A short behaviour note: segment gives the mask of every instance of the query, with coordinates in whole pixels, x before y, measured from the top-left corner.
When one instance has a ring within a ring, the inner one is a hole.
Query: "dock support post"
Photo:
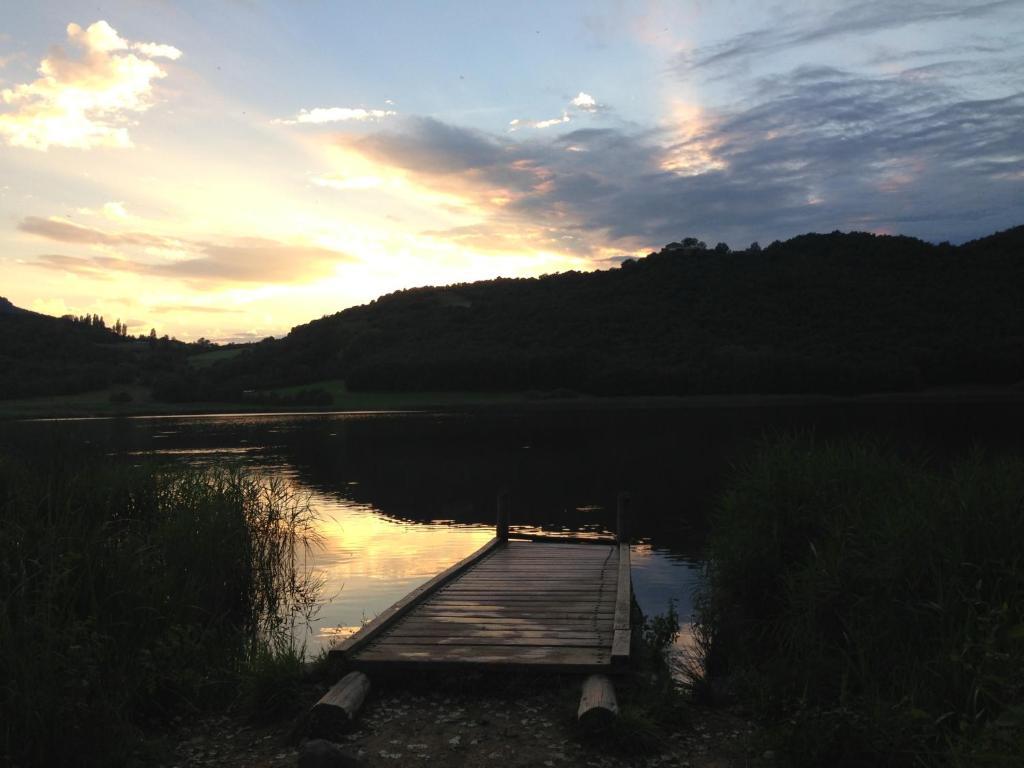
[[[592,730],[597,730],[608,726],[617,715],[619,711],[612,681],[606,675],[594,674],[586,678],[583,684],[581,697],[578,712],[578,721],[585,727]]]
[[[511,505],[510,494],[507,489],[503,489],[498,493],[497,508],[496,537],[501,541],[508,541],[509,535],[510,507]]]
[[[624,492],[620,492],[618,496],[616,527],[616,538],[619,543],[629,543],[629,521],[630,497],[628,493]]]

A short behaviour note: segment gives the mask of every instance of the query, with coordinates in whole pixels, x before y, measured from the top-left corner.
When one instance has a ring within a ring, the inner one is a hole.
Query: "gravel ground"
[[[671,722],[653,725],[642,719],[620,718],[620,731],[596,735],[583,733],[575,722],[580,680],[556,678],[522,685],[501,684],[505,690],[489,690],[486,682],[465,686],[459,681],[377,681],[354,730],[339,741],[347,753],[364,766],[524,766],[555,767],[675,766],[697,768],[770,765],[771,761],[756,751],[756,727],[733,711],[685,706]],[[163,760],[146,759],[146,764],[183,768],[187,766],[264,767],[298,765],[299,746],[289,743],[292,723],[256,728],[228,715],[179,724],[157,746]],[[311,705],[325,688],[311,687],[308,698]]]

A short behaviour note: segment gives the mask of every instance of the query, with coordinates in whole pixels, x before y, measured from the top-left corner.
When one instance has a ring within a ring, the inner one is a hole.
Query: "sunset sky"
[[[156,329],[179,338],[258,339],[402,287],[608,267],[688,235],[740,247],[810,231],[867,230],[962,242],[1024,221],[1024,0],[813,2],[303,2],[133,0],[85,3],[44,1],[0,4],[0,294],[20,306],[52,314],[93,312],[126,321],[132,334]]]

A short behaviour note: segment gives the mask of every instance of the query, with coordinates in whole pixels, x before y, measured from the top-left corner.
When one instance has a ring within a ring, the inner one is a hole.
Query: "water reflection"
[[[313,493],[310,500],[320,517],[319,531],[325,541],[316,553],[314,564],[325,580],[321,609],[312,631],[311,646],[318,648],[338,637],[345,637],[385,608],[450,565],[475,551],[494,535],[491,526],[462,526],[446,523],[419,524],[389,519],[370,506],[353,503],[320,493]]]
[[[476,549],[493,534],[496,490],[506,486],[513,491],[513,522],[528,531],[600,535],[613,531],[616,494],[625,489],[632,494],[633,579],[638,601],[646,613],[662,613],[671,599],[684,623],[691,617],[693,591],[698,584],[708,514],[731,468],[752,451],[763,434],[783,429],[813,429],[820,439],[855,433],[922,446],[938,459],[965,451],[973,441],[1021,450],[1021,405],[952,404],[844,404],[808,407],[697,408],[674,410],[541,411],[524,413],[310,414],[227,415],[4,424],[0,442],[47,439],[47,432],[59,432],[137,462],[145,457],[200,466],[235,464],[288,479],[298,492],[307,493],[322,519],[323,549],[315,553],[313,565],[325,575],[324,604],[310,641],[312,650],[349,631],[440,571]]]

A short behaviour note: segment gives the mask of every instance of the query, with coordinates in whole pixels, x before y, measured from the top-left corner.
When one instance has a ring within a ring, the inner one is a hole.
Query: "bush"
[[[978,450],[942,473],[920,458],[907,458],[871,443],[820,444],[810,438],[783,437],[768,442],[758,457],[740,469],[716,512],[710,541],[708,587],[699,604],[699,636],[704,639],[706,674],[729,680],[737,693],[782,716],[778,737],[796,763],[841,765],[929,763],[956,758],[974,764],[1008,764],[1024,751],[1024,518],[1024,460],[989,457]]]
[[[223,703],[237,695],[239,679],[254,662],[262,662],[266,642],[290,637],[290,622],[313,608],[317,584],[305,575],[300,556],[312,536],[310,508],[279,482],[237,472],[137,468],[60,453],[24,458],[0,455],[0,647],[0,763],[44,765],[121,763],[137,742],[140,728],[174,714]]]

